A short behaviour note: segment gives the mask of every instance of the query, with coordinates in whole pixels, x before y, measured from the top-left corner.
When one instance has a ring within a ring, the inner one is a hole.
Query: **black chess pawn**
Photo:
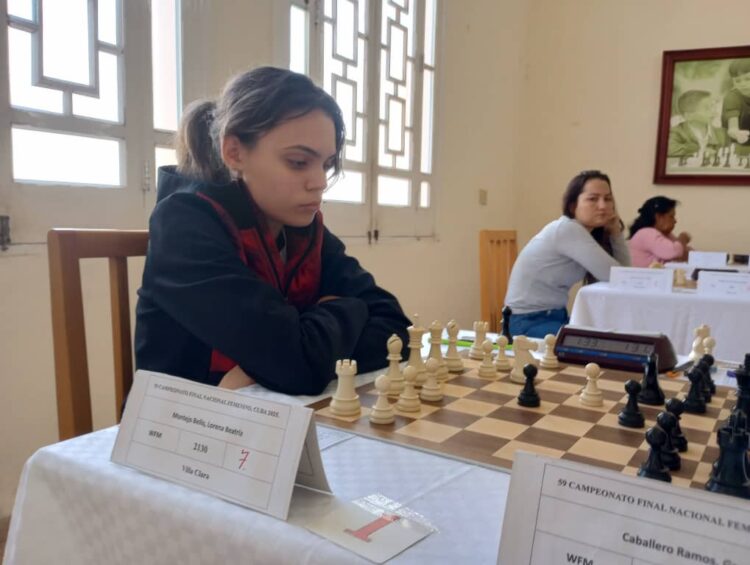
[[[637,381],[630,379],[625,384],[625,390],[628,395],[627,403],[624,409],[619,412],[618,417],[618,423],[623,426],[634,428],[641,428],[645,426],[645,418],[638,405],[637,398],[638,394],[641,390],[641,385]]]
[[[678,449],[673,445],[672,438],[673,430],[676,424],[676,419],[674,415],[669,412],[662,411],[657,416],[657,423],[666,434],[666,439],[661,448],[662,462],[672,471],[676,471],[680,469],[681,465],[681,459],[678,453]]]
[[[502,335],[504,335],[508,341],[508,344],[513,345],[513,338],[510,331],[510,320],[512,313],[512,311],[510,307],[506,305],[501,311],[502,315]]]
[[[540,398],[534,387],[534,380],[537,374],[537,367],[532,364],[526,364],[523,369],[523,371],[525,378],[525,384],[517,400],[518,404],[525,407],[540,407]]]
[[[720,449],[719,456],[713,467],[711,475],[706,485],[707,490],[740,497],[750,499],[750,479],[748,475],[748,464],[747,451],[750,444],[750,437],[747,430],[747,419],[745,413],[740,410],[735,410],[730,416],[725,426],[719,429],[717,433],[717,443]]]
[[[675,425],[672,429],[672,442],[679,452],[683,452],[687,451],[688,441],[681,429],[680,420],[681,415],[684,411],[683,402],[677,398],[672,398],[666,402],[666,410],[675,416]]]
[[[671,482],[671,477],[669,470],[663,462],[661,456],[661,448],[666,441],[666,433],[661,429],[657,427],[653,427],[648,429],[645,435],[646,440],[650,447],[647,459],[640,466],[637,474],[640,476],[667,482]]]
[[[687,397],[683,403],[684,409],[687,413],[702,414],[706,412],[706,406],[705,399],[703,395],[703,375],[702,371],[694,367],[687,375],[691,385]]]
[[[642,389],[638,395],[638,401],[644,404],[651,405],[663,405],[665,401],[665,396],[660,386],[658,379],[658,373],[657,364],[658,356],[651,354],[644,366],[644,375],[641,384]]]
[[[744,364],[734,371],[734,373],[737,385],[737,402],[735,408],[743,411],[746,416],[750,415],[750,354],[745,354]]]
[[[705,354],[701,357],[700,362],[702,362],[707,366],[706,379],[711,395],[716,394],[716,387],[712,377],[711,378],[711,373],[713,369],[715,361],[714,357],[710,354]]]

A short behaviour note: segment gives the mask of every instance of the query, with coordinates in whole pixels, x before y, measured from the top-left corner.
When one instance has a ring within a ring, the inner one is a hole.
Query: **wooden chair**
[[[517,255],[516,230],[480,230],[479,235],[480,291],[481,303],[481,320],[489,322],[490,332],[501,332],[501,309],[503,308],[509,276]]]
[[[131,387],[133,371],[127,267],[127,256],[145,256],[148,242],[148,230],[68,229],[56,228],[49,231],[47,235],[58,415],[59,435],[62,440],[93,431],[91,403],[79,258],[109,258],[109,265],[116,393],[115,398],[117,419],[120,420],[123,401]]]

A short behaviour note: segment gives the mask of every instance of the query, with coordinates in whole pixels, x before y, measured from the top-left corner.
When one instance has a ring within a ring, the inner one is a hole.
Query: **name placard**
[[[606,563],[611,565],[698,563],[734,565],[746,563],[750,545],[750,506],[745,500],[628,475],[583,464],[518,452],[515,456],[498,557],[498,565],[565,563]]]
[[[311,410],[300,405],[286,404],[197,383],[185,379],[147,371],[137,371],[111,457],[112,461],[170,480],[282,519],[286,519],[295,482],[319,490],[330,491],[324,473]]]
[[[750,299],[750,273],[727,273],[706,271],[702,271],[698,280],[697,290],[700,294],[723,296],[741,296]]]
[[[688,264],[697,268],[726,268],[727,262],[727,254],[723,252],[690,251],[688,255]]]
[[[652,293],[668,293],[672,291],[674,275],[672,269],[659,269],[624,267],[612,267],[610,273],[610,287],[626,290],[640,291]]]

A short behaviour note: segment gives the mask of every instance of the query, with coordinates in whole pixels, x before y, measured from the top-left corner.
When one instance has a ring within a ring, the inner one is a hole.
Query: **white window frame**
[[[11,107],[9,94],[8,51],[8,22],[7,3],[0,0],[0,61],[4,61],[4,70],[0,71],[0,213],[11,216],[12,242],[17,243],[42,243],[49,228],[56,226],[126,228],[143,227],[154,205],[153,176],[156,146],[171,146],[174,132],[160,131],[153,128],[150,2],[145,0],[117,0],[122,23],[120,31],[122,35],[119,50],[123,50],[119,81],[122,123],[115,123],[86,118]],[[13,126],[120,140],[123,148],[121,154],[121,185],[102,187],[72,183],[17,181],[13,179],[11,133]],[[176,8],[180,14],[181,1],[177,0]],[[183,23],[180,17],[178,35]]]
[[[378,162],[379,98],[381,64],[380,55],[380,27],[382,19],[380,0],[368,0],[368,30],[366,110],[368,120],[365,163],[344,160],[344,171],[358,171],[365,175],[364,203],[325,202],[323,209],[326,222],[337,235],[350,238],[386,239],[391,238],[425,238],[436,237],[435,209],[438,199],[436,149],[438,114],[437,79],[433,88],[432,172],[426,175],[420,171],[422,123],[422,70],[424,63],[423,49],[425,0],[409,0],[416,5],[416,63],[413,94],[412,127],[414,134],[412,165],[409,171],[379,166]],[[308,74],[319,85],[323,85],[323,34],[324,0],[288,0],[275,3],[275,61],[280,66],[289,67],[289,15],[292,4],[308,10],[308,27],[309,51]],[[410,205],[405,207],[377,205],[376,181],[380,174],[409,179],[411,183]],[[442,3],[447,0],[441,0],[436,7],[435,58],[436,76],[440,74],[441,55],[440,48]],[[422,181],[428,181],[431,188],[428,208],[420,207],[420,187]]]

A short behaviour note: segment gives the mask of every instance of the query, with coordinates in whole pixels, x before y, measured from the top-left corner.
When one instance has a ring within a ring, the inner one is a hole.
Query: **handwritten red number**
[[[240,459],[239,469],[243,469],[244,466],[247,460],[250,453],[247,449],[242,449],[241,452],[242,456]]]

